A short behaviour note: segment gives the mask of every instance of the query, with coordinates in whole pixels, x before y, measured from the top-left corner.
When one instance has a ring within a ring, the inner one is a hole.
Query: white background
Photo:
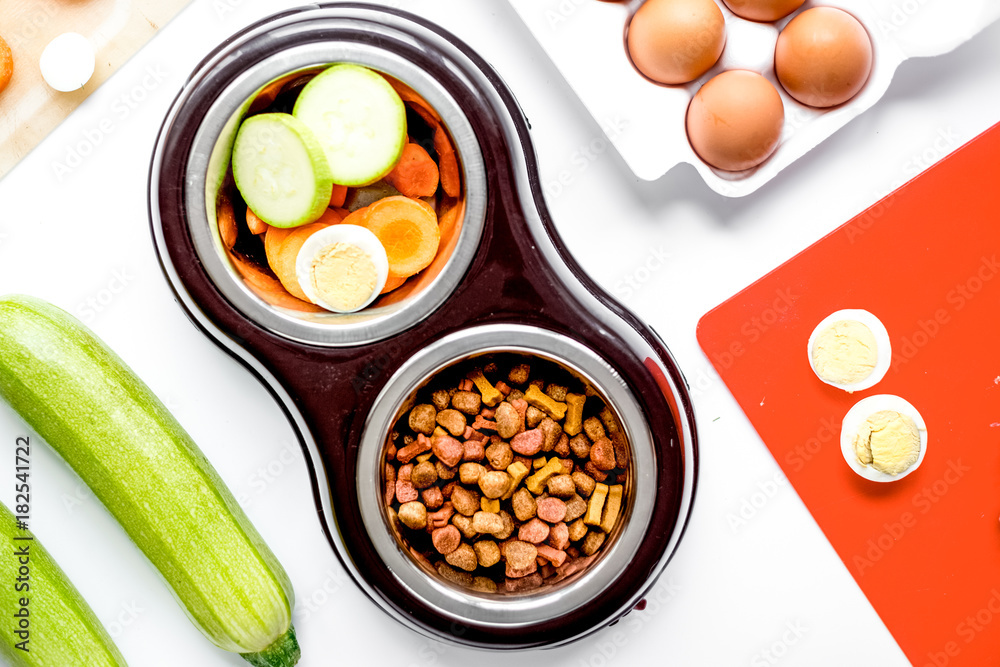
[[[42,297],[84,317],[172,409],[218,469],[291,576],[297,597],[296,623],[305,665],[557,665],[906,665],[906,660],[697,346],[694,327],[702,314],[853,216],[925,167],[1000,120],[1000,23],[951,54],[903,64],[885,99],[753,195],[733,201],[710,192],[691,167],[679,167],[654,183],[637,182],[505,1],[429,0],[403,4],[453,31],[493,63],[515,92],[532,124],[543,183],[568,182],[547,192],[552,216],[571,250],[592,276],[661,332],[692,382],[701,431],[701,478],[692,523],[649,608],[570,647],[515,656],[467,651],[434,642],[401,627],[362,596],[333,557],[317,520],[303,457],[283,414],[256,380],[192,326],[174,300],[156,263],[148,228],[145,179],[155,134],[175,94],[199,59],[225,37],[266,13],[298,3],[254,0],[196,0],[0,183],[0,293],[23,292]],[[238,665],[246,663],[213,647],[186,618],[146,561],[70,470],[47,447],[33,448],[33,529],[89,601],[132,665]],[[12,502],[14,440],[26,427],[0,403],[0,438],[12,461],[0,465],[12,478],[0,484],[0,500]],[[57,177],[56,164],[95,131],[101,140],[79,166]],[[87,314],[88,299],[105,301]]]

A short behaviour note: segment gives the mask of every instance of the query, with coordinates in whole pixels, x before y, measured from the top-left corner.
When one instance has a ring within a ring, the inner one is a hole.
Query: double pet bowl
[[[315,5],[277,14],[238,33],[208,56],[195,70],[169,112],[157,141],[150,173],[149,205],[156,248],[164,271],[181,304],[196,325],[250,369],[278,399],[304,446],[315,499],[329,543],[354,580],[374,602],[403,624],[437,639],[478,647],[511,649],[564,644],[617,620],[637,604],[673,555],[689,518],[697,474],[697,438],[690,401],[678,366],[658,336],[593,283],[567,253],[545,209],[526,122],[513,96],[489,65],[455,37],[404,12],[353,4]],[[216,204],[226,179],[232,142],[251,98],[271,82],[338,62],[356,63],[390,75],[414,89],[439,114],[456,147],[464,186],[465,209],[441,263],[404,292],[352,315],[293,311],[271,303],[247,283],[222,242],[216,223]],[[484,593],[455,586],[414,560],[394,534],[384,502],[382,472],[386,442],[402,410],[411,406],[415,392],[442,370],[470,359],[497,353],[511,353],[556,364],[604,397],[629,439],[631,459],[622,524],[589,567],[559,583],[516,594]]]

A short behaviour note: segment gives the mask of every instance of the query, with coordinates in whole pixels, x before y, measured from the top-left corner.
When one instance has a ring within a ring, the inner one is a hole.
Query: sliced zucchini
[[[307,224],[319,218],[329,205],[332,193],[333,181],[324,151],[317,139],[306,125],[291,115],[279,113],[270,113],[253,116],[244,121],[237,135],[233,149],[232,166],[236,185],[250,209],[262,220],[275,227],[288,228]]]
[[[296,103],[293,114],[311,129],[324,149],[335,183],[352,187],[363,186],[379,180],[395,167],[407,142],[406,110],[402,99],[383,77],[370,69],[352,64],[336,64],[323,71],[305,86]]]

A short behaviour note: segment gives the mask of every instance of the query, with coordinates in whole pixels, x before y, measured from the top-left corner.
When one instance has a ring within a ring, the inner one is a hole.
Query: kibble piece
[[[508,382],[514,385],[522,385],[529,381],[530,375],[530,366],[527,364],[518,364],[511,369],[508,374]]]
[[[463,461],[480,461],[485,455],[485,451],[483,442],[479,440],[468,439],[463,442]]]
[[[587,509],[588,505],[587,501],[583,499],[580,495],[575,494],[566,501],[567,513],[564,520],[568,522],[574,521],[584,515]]]
[[[508,567],[517,571],[523,571],[528,569],[536,564],[537,553],[537,549],[534,544],[518,540],[514,540],[507,544],[504,550],[504,554]]]
[[[535,544],[539,544],[545,541],[549,537],[550,529],[549,525],[537,518],[534,518],[529,521],[521,525],[518,531],[518,540]]]
[[[549,478],[556,474],[562,473],[563,469],[562,463],[559,459],[553,458],[534,474],[525,481],[525,485],[533,494],[540,495]]]
[[[433,546],[440,554],[445,555],[457,549],[461,541],[461,536],[457,528],[451,525],[436,529],[432,532],[431,537]]]
[[[582,552],[587,556],[590,556],[596,553],[604,543],[606,537],[605,533],[597,531],[591,531],[586,536],[581,547]]]
[[[590,452],[590,462],[598,469],[605,472],[614,469],[616,464],[613,443],[607,437],[603,437],[594,442]]]
[[[513,461],[513,452],[509,444],[504,442],[492,444],[485,449],[485,456],[492,467],[498,470],[505,470]]]
[[[541,421],[545,417],[545,413],[533,406],[529,405],[526,409],[525,415],[528,428],[535,428]]]
[[[503,522],[499,514],[477,511],[472,518],[472,528],[478,533],[495,535],[503,530]]]
[[[525,488],[521,486],[513,495],[511,500],[514,514],[518,520],[523,522],[527,521],[535,516],[537,506],[534,496]]]
[[[533,570],[527,573],[512,573],[508,571],[504,584],[504,591],[507,593],[517,593],[537,589],[543,584],[542,576]]]
[[[567,412],[563,427],[565,432],[572,437],[580,434],[582,427],[582,416],[586,399],[585,395],[572,393],[567,393],[565,399],[567,406]]]
[[[472,539],[477,535],[477,531],[473,528],[471,517],[460,514],[455,514],[451,520],[452,524],[457,528],[466,539]]]
[[[491,499],[484,497],[481,500],[481,509],[483,512],[494,513],[499,513],[501,506],[499,499]]]
[[[564,521],[567,513],[566,505],[560,498],[548,497],[537,500],[537,516],[542,520],[549,523],[558,523]]]
[[[446,562],[454,567],[470,572],[476,569],[478,565],[478,559],[475,551],[472,546],[466,543],[462,543],[453,551],[445,556]]]
[[[416,457],[414,460],[417,463],[422,463],[428,461],[433,458],[433,453],[427,452]]]
[[[615,485],[610,487],[602,518],[600,525],[601,530],[608,534],[613,529],[619,515],[623,496],[623,489],[622,485]]]
[[[599,526],[601,523],[603,508],[609,491],[609,487],[601,482],[595,485],[595,489],[588,502],[588,508],[583,521],[588,525],[593,526]]]
[[[457,466],[461,462],[464,452],[464,447],[460,441],[446,435],[441,436],[436,436],[431,438],[432,450],[435,456],[445,465],[451,467]]]
[[[568,528],[568,537],[572,542],[576,542],[584,538],[588,532],[588,528],[582,519],[578,519],[571,523]]]
[[[521,429],[523,425],[523,420],[521,415],[516,408],[507,401],[502,401],[496,409],[495,418],[497,426],[497,432],[501,438],[508,440],[518,433]]]
[[[526,456],[533,456],[539,453],[542,449],[544,442],[544,433],[538,429],[530,429],[516,435],[510,440],[510,445],[514,452]]]
[[[409,528],[416,530],[421,530],[425,528],[427,523],[427,515],[426,508],[421,502],[411,501],[402,504],[399,509],[398,514],[399,521]]]
[[[446,390],[438,390],[431,393],[431,401],[436,410],[440,411],[448,408],[451,398],[451,392],[445,389]]]
[[[569,443],[570,449],[573,455],[581,459],[588,459],[590,455],[591,443],[589,439],[584,434],[580,433],[572,437]]]
[[[396,469],[390,464],[385,464],[385,484],[384,501],[386,506],[390,506],[392,504],[395,494]]]
[[[404,464],[408,463],[416,457],[431,449],[431,441],[423,434],[419,434],[418,438],[398,450],[396,454],[396,458],[399,462]]]
[[[569,528],[565,522],[560,522],[551,527],[547,544],[557,550],[564,550],[569,547],[570,543],[569,536]]]
[[[446,526],[448,522],[454,513],[454,509],[450,502],[444,502],[439,510],[428,514],[427,518],[428,528],[430,530]]]
[[[464,515],[471,516],[480,510],[480,496],[478,492],[470,490],[462,486],[456,486],[453,490],[451,496],[451,501],[456,511]]]
[[[434,463],[436,471],[440,480],[448,481],[454,479],[457,473],[457,467],[453,467],[445,466],[442,462],[438,461]]]
[[[397,479],[395,489],[395,493],[397,500],[401,503],[416,501],[419,496],[419,492],[414,486],[411,481],[407,480]]]
[[[511,484],[506,494],[504,494],[503,499],[507,499],[511,497],[516,489],[527,476],[529,472],[529,468],[523,463],[519,461],[516,461],[507,467],[507,472],[511,479]]]
[[[474,550],[478,560],[479,565],[486,568],[491,567],[499,562],[501,556],[499,548],[495,541],[489,540],[480,540],[473,545]]]
[[[554,476],[547,481],[547,490],[550,495],[560,498],[569,498],[576,495],[576,486],[571,475],[567,474],[560,474]]]
[[[442,561],[437,564],[437,570],[440,576],[446,580],[459,586],[470,587],[473,582],[473,578],[470,573],[453,568],[445,562]]]
[[[426,489],[421,492],[421,499],[427,508],[431,510],[436,510],[443,506],[444,500],[441,488],[437,486],[433,486]]]
[[[459,478],[462,483],[468,485],[473,485],[477,484],[481,476],[487,472],[486,468],[482,464],[474,462],[464,462],[459,467]]]
[[[537,548],[538,556],[548,561],[553,565],[557,567],[562,565],[566,561],[567,555],[564,551],[555,549],[553,547],[546,545],[539,545]]]
[[[546,457],[542,456],[533,460],[532,465],[533,469],[538,470],[542,469],[546,465],[548,461],[547,461]]]
[[[600,413],[600,417],[606,429],[608,436],[614,444],[614,448],[617,464],[617,466],[624,469],[628,467],[630,457],[628,445],[625,435],[617,418],[609,407],[605,406]]]
[[[481,370],[477,369],[469,373],[467,377],[473,382],[481,394],[483,403],[490,407],[494,407],[498,405],[504,397],[502,393],[493,386],[484,375]]]
[[[480,476],[478,481],[479,487],[484,495],[488,498],[493,499],[499,498],[505,494],[510,487],[511,479],[509,475],[504,471],[489,471]]]
[[[470,587],[474,590],[489,593],[496,593],[498,588],[496,582],[489,578],[484,576],[476,576],[473,581]]]
[[[515,528],[516,527],[512,516],[505,510],[501,510],[499,514],[503,525],[502,531],[492,534],[499,540],[506,540],[512,535]]]
[[[556,401],[564,402],[568,394],[568,387],[550,382],[545,389],[545,393],[551,398]]]
[[[430,436],[433,432],[436,424],[435,420],[437,412],[434,406],[429,404],[421,404],[414,407],[410,412],[408,418],[408,426],[415,432]]]
[[[562,421],[565,417],[567,406],[565,403],[554,400],[541,391],[537,385],[531,384],[525,393],[525,400],[531,405],[546,413],[551,418]]]
[[[411,475],[411,481],[414,487],[418,489],[425,489],[429,487],[433,484],[438,481],[438,475],[434,464],[429,461],[425,461],[416,465],[413,469]]]
[[[454,409],[446,409],[437,413],[436,418],[436,423],[446,429],[452,435],[457,437],[462,436],[467,425],[466,418],[462,413]]]
[[[584,421],[583,426],[584,431],[588,438],[593,442],[605,437],[605,430],[600,419],[597,417],[590,417]]]
[[[476,415],[480,412],[482,400],[479,394],[471,391],[457,391],[451,398],[451,405],[457,410],[467,415],[472,416]]]
[[[588,461],[584,467],[584,472],[598,482],[605,482],[608,476],[608,473],[597,468],[592,461]]]
[[[540,422],[538,429],[543,433],[543,440],[542,451],[548,452],[553,450],[555,446],[562,434],[562,427],[553,419],[547,417]]]
[[[569,437],[566,433],[562,433],[553,450],[556,455],[560,457],[568,457],[572,454],[569,445]]]

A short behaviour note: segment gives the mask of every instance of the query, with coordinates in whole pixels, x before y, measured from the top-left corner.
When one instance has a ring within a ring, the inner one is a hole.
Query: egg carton
[[[719,62],[703,76],[687,85],[658,85],[641,76],[629,61],[624,38],[626,24],[643,0],[617,3],[594,0],[508,0],[592,114],[637,177],[649,181],[655,180],[680,163],[692,164],[712,190],[727,197],[741,197],[756,191],[775,175],[873,105],[884,95],[898,66],[908,58],[936,56],[951,51],[1000,17],[1000,1],[990,0],[808,0],[800,9],[776,23],[758,23],[740,18],[717,0],[725,18],[727,42]],[[816,6],[838,7],[858,18],[867,29],[873,44],[874,64],[866,85],[853,99],[832,109],[817,109],[798,103],[781,88],[774,71],[773,58],[778,34],[789,21],[803,11]],[[731,173],[711,167],[699,158],[688,142],[685,127],[686,110],[693,95],[712,77],[730,68],[757,71],[774,84],[784,103],[785,121],[778,147],[766,161],[751,170]]]

